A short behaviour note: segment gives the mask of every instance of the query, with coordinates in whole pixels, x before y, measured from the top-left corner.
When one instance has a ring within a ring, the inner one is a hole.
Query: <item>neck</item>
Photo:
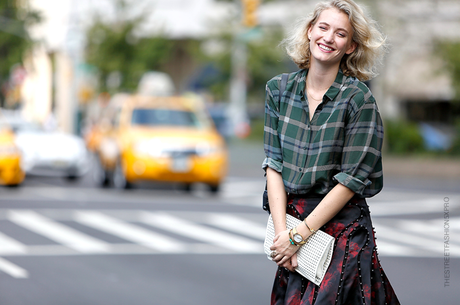
[[[339,70],[339,65],[326,67],[318,64],[314,61],[312,61],[311,65],[308,72],[306,83],[309,90],[318,91],[324,91],[328,89],[334,82],[336,77]]]

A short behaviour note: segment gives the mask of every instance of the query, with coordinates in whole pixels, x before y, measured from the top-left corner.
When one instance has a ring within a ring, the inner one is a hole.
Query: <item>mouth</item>
[[[325,52],[331,52],[335,50],[335,49],[322,44],[318,44],[319,49],[320,49]]]

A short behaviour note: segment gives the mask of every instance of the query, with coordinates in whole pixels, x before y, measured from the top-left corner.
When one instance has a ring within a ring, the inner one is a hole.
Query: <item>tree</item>
[[[20,1],[0,0],[0,57],[2,60],[0,67],[0,81],[2,88],[0,95],[0,102],[3,107],[5,103],[5,97],[12,88],[9,82],[11,69],[16,65],[22,64],[24,55],[32,46],[34,42],[30,37],[28,31],[29,27],[40,22],[41,16],[39,12],[29,9],[22,0],[23,6],[19,5]]]
[[[111,91],[106,81],[112,73],[118,73],[121,77],[118,90],[131,91],[135,89],[142,74],[147,71],[161,69],[162,64],[170,58],[171,53],[173,46],[173,42],[163,37],[137,37],[135,33],[144,20],[147,14],[125,18],[127,5],[124,0],[118,0],[116,3],[117,16],[115,21],[111,22],[104,22],[98,16],[87,32],[86,62],[96,67],[99,73],[99,78],[100,90],[105,91]]]
[[[283,36],[282,28],[267,28],[263,29],[257,29],[259,38],[247,42],[247,51],[248,55],[247,66],[247,79],[248,101],[255,100],[259,101],[264,98],[265,83],[272,77],[284,71],[288,70],[289,62],[284,54],[283,48],[277,47]],[[233,45],[233,34],[224,31],[217,37],[212,37],[209,39],[220,45],[221,52],[217,52],[207,56],[205,60],[210,62],[219,70],[219,75],[209,82],[210,89],[217,99],[227,100],[231,73],[231,52]]]
[[[443,68],[447,71],[451,78],[455,94],[455,99],[460,101],[460,41],[457,42],[453,41],[443,41],[436,44],[435,53],[444,63]]]

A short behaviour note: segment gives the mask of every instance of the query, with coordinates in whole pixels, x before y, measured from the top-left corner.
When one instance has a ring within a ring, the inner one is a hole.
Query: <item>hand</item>
[[[294,272],[298,265],[297,260],[297,253],[294,253],[289,260],[288,260],[280,267],[283,267],[287,269],[292,272]]]
[[[281,232],[275,236],[273,245],[269,248],[276,253],[271,259],[276,262],[278,266],[281,266],[287,268],[293,272],[293,268],[297,267],[297,258],[291,259],[291,257],[295,254],[299,247],[290,243],[289,238],[289,229]]]

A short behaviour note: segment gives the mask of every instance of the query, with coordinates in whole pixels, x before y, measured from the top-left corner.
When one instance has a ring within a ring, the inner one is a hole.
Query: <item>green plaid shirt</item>
[[[279,92],[281,74],[267,82],[266,91],[264,141],[265,159],[262,165],[263,170],[269,167],[282,174],[286,193],[326,195],[338,182],[347,187],[361,197],[371,197],[378,193],[383,187],[381,152],[383,140],[383,130],[382,121],[374,98],[367,86],[355,78],[346,76],[340,71],[331,87],[327,90],[310,123],[307,97],[305,93],[307,70],[302,70],[290,74],[285,90],[280,101]]]

